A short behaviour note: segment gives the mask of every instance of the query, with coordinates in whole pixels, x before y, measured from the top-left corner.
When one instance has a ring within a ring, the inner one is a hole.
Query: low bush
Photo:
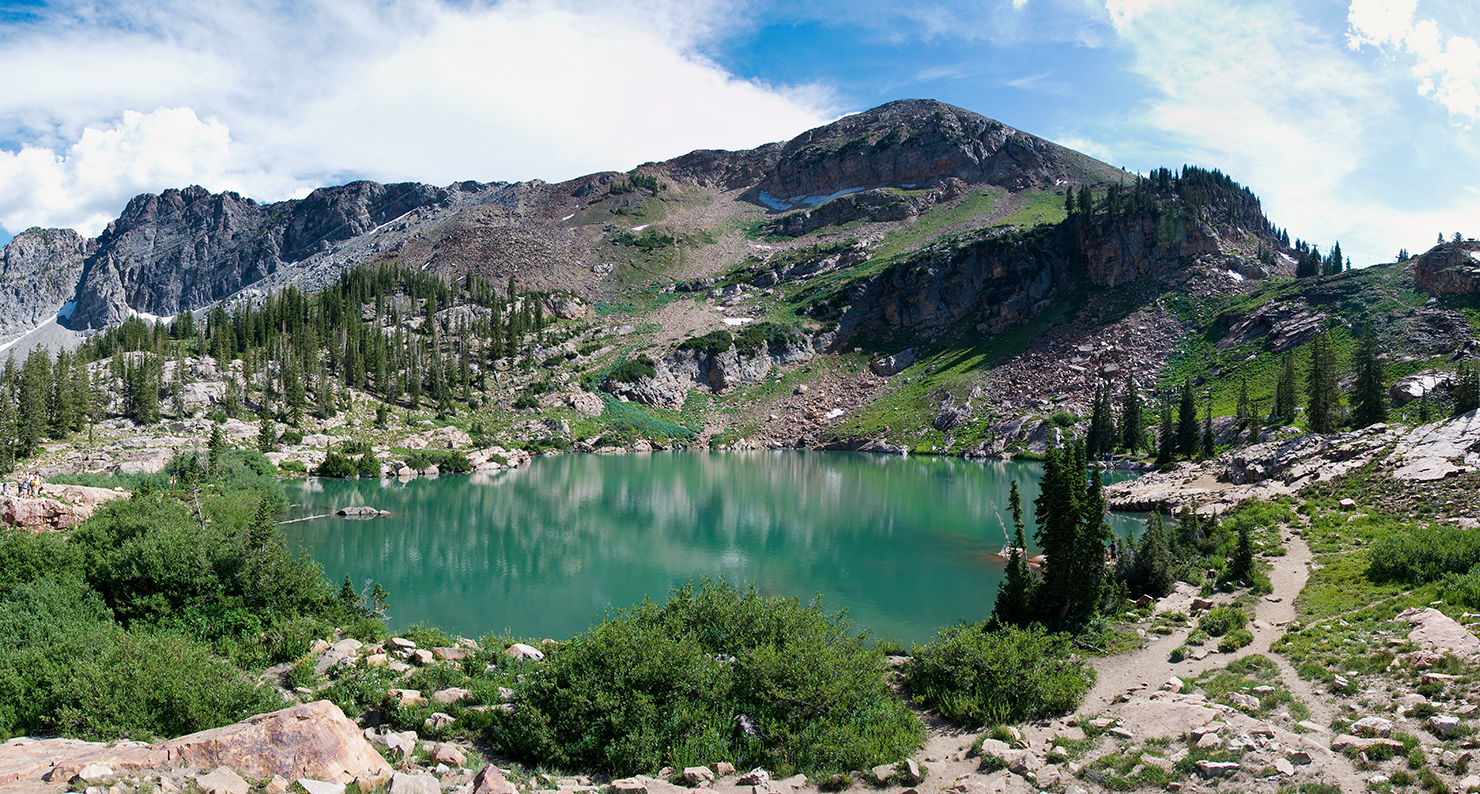
[[[651,378],[656,376],[655,363],[645,355],[640,355],[635,359],[630,359],[623,362],[612,370],[607,377],[612,381],[627,383],[636,383],[644,377]]]
[[[648,602],[621,612],[550,652],[545,662],[526,671],[516,691],[516,714],[495,713],[486,738],[497,751],[541,765],[591,769],[621,775],[728,760],[784,773],[798,769],[812,774],[861,769],[895,761],[913,751],[924,737],[921,725],[885,684],[883,657],[863,635],[852,634],[848,621],[792,599],[761,597],[754,588],[743,590],[707,581],[677,589],[664,606]]]
[[[948,719],[964,725],[1014,724],[1072,711],[1096,679],[1094,672],[1074,651],[1067,635],[1050,634],[1037,625],[1029,628],[1006,627],[987,632],[982,625],[973,626],[964,624],[942,630],[938,639],[929,645],[916,647],[905,673],[905,685],[918,701],[937,710]]]
[[[1480,531],[1430,525],[1415,527],[1403,532],[1393,532],[1377,539],[1370,548],[1367,557],[1369,561],[1368,576],[1375,581],[1427,582],[1439,579],[1448,574],[1460,574],[1468,572],[1480,562]]]
[[[453,450],[418,450],[409,455],[406,460],[407,465],[419,471],[427,468],[432,465],[436,465],[440,473],[466,473],[472,471],[472,464],[466,454]]]
[[[703,335],[685,340],[677,346],[677,350],[695,350],[706,356],[718,355],[727,351],[734,346],[734,338],[728,330],[721,329]]]
[[[1222,604],[1214,607],[1206,612],[1200,619],[1198,625],[1200,629],[1210,636],[1220,637],[1233,630],[1243,628],[1248,621],[1248,615],[1240,608],[1234,605]]]

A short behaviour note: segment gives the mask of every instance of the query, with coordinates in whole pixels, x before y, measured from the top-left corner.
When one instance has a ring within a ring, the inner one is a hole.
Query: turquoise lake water
[[[372,578],[390,593],[388,612],[393,629],[426,621],[471,638],[494,632],[560,640],[584,630],[612,610],[650,599],[658,601],[693,577],[725,575],[734,584],[755,583],[761,592],[810,600],[820,594],[828,612],[844,607],[857,628],[902,641],[928,641],[941,626],[988,617],[1003,572],[1004,520],[1010,524],[1009,483],[1019,481],[1031,543],[1032,505],[1042,467],[1030,463],[805,451],[756,451],[538,457],[526,468],[504,472],[409,480],[299,480],[286,483],[294,517],[327,513],[346,506],[370,505],[393,515],[369,520],[327,518],[283,526],[292,549],[309,551],[336,583],[348,573],[359,585]],[[1111,514],[1118,536],[1139,526],[1140,516]]]

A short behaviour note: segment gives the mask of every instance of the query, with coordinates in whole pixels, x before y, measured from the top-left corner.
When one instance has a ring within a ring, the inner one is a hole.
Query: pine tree
[[[1480,372],[1462,362],[1457,372],[1454,396],[1453,415],[1458,416],[1480,408]]]
[[[16,455],[16,441],[19,437],[17,418],[17,401],[12,382],[0,379],[0,473],[8,473],[13,469]]]
[[[1081,444],[1067,449],[1051,448],[1046,456],[1040,494],[1035,503],[1035,515],[1038,521],[1037,541],[1046,558],[1043,579],[1038,588],[1040,612],[1056,627],[1071,627],[1080,625],[1098,611],[1104,576],[1104,550],[1108,532],[1104,519],[1105,503],[1098,476],[1086,479],[1086,450]]]
[[[278,447],[278,437],[276,432],[275,423],[268,408],[265,404],[259,421],[258,444],[258,450],[264,454],[276,451]]]
[[[1369,325],[1361,331],[1353,366],[1355,378],[1351,398],[1353,409],[1353,425],[1360,428],[1387,421],[1388,399],[1385,389],[1386,375],[1384,365],[1380,357],[1376,336]]]
[[[1138,546],[1131,557],[1126,576],[1130,596],[1150,595],[1159,598],[1169,594],[1173,589],[1175,582],[1171,567],[1174,559],[1164,523],[1159,513],[1153,512],[1147,521]]]
[[[1311,347],[1311,365],[1307,375],[1307,405],[1306,418],[1309,429],[1317,433],[1329,433],[1335,431],[1335,419],[1340,397],[1337,387],[1336,365],[1328,334],[1322,333],[1314,338]]]
[[[1286,424],[1293,423],[1296,408],[1297,392],[1294,353],[1293,349],[1286,353],[1276,385],[1275,397],[1271,416]]]
[[[1205,403],[1205,410],[1203,427],[1201,437],[1201,454],[1203,458],[1211,458],[1216,452],[1216,441],[1213,430],[1211,408],[1212,402],[1210,393]]]
[[[48,427],[47,393],[50,382],[51,361],[44,347],[37,345],[28,355],[21,369],[19,383],[17,413],[18,418],[17,435],[19,457],[24,458],[35,455]]]
[[[1193,458],[1197,454],[1199,436],[1196,412],[1195,398],[1191,381],[1186,381],[1183,387],[1179,402],[1177,417],[1176,446],[1178,453],[1188,458]]]
[[[1419,408],[1419,420],[1420,424],[1426,424],[1430,422],[1431,418],[1431,413],[1428,392],[1426,388],[1420,397]]]
[[[73,396],[72,379],[73,358],[67,350],[63,349],[58,353],[51,374],[51,382],[48,393],[50,430],[50,435],[57,439],[65,438],[67,434],[76,429],[78,424]]]
[[[1164,394],[1160,414],[1156,463],[1162,465],[1170,462],[1174,457],[1175,438],[1170,401]]]
[[[208,470],[213,477],[220,471],[220,464],[226,448],[224,435],[219,424],[213,422],[208,443]]]
[[[999,586],[992,619],[1001,624],[1012,625],[1024,625],[1031,617],[1032,591],[1034,583],[1033,576],[1026,562],[1026,544],[1022,505],[1016,479],[1011,484],[1009,503],[1013,517],[1014,533],[1005,575]]]
[[[1113,406],[1111,400],[1111,391],[1113,387],[1110,383],[1102,381],[1097,384],[1092,406],[1091,418],[1087,434],[1088,452],[1089,456],[1096,459],[1114,449],[1116,441]]]
[[[1241,381],[1236,413],[1236,434],[1250,428],[1254,420],[1253,412],[1248,393],[1248,383],[1246,378]]]
[[[285,397],[289,424],[295,427],[300,426],[307,404],[305,374],[296,356],[289,359],[284,377]]]
[[[1119,428],[1121,446],[1132,453],[1141,448],[1145,440],[1145,433],[1141,397],[1133,374],[1127,380]]]
[[[1228,567],[1224,573],[1227,580],[1247,583],[1251,581],[1254,570],[1254,553],[1250,527],[1248,522],[1244,521],[1239,524],[1236,547],[1233,554],[1229,558]]]

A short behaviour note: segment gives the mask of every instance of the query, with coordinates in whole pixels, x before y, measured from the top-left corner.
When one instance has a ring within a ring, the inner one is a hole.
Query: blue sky
[[[1326,248],[1337,239],[1357,265],[1391,260],[1399,248],[1424,251],[1440,232],[1480,236],[1480,46],[1480,5],[1468,0],[980,0],[975,3],[699,0],[568,0],[481,2],[470,0],[242,0],[217,6],[177,0],[91,2],[0,2],[0,200],[0,241],[32,225],[72,227],[94,235],[137,193],[195,184],[273,201],[355,178],[422,181],[564,179],[599,170],[622,170],[699,148],[742,148],[791,137],[809,127],[898,98],[929,97],[956,104],[1136,171],[1188,163],[1220,168],[1260,194],[1273,221]]]

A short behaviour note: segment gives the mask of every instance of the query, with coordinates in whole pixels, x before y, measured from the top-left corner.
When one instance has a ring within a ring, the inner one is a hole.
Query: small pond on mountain
[[[526,468],[496,473],[398,480],[300,480],[287,482],[293,518],[323,514],[347,506],[370,505],[393,515],[367,520],[328,518],[283,525],[291,549],[309,552],[334,583],[348,574],[358,586],[372,579],[389,592],[388,613],[393,630],[426,621],[471,638],[498,631],[526,637],[565,639],[602,619],[610,611],[651,599],[659,602],[692,578],[723,575],[733,584],[754,583],[762,593],[810,599],[820,594],[828,612],[846,607],[856,629],[903,641],[928,641],[941,626],[988,617],[1005,564],[999,557],[1011,519],[1008,501],[1010,481],[1019,481],[1031,546],[1033,501],[1042,467],[1032,463],[828,452],[756,451],[538,457]],[[1144,516],[1111,513],[1112,528],[1119,537],[1136,530]]]

